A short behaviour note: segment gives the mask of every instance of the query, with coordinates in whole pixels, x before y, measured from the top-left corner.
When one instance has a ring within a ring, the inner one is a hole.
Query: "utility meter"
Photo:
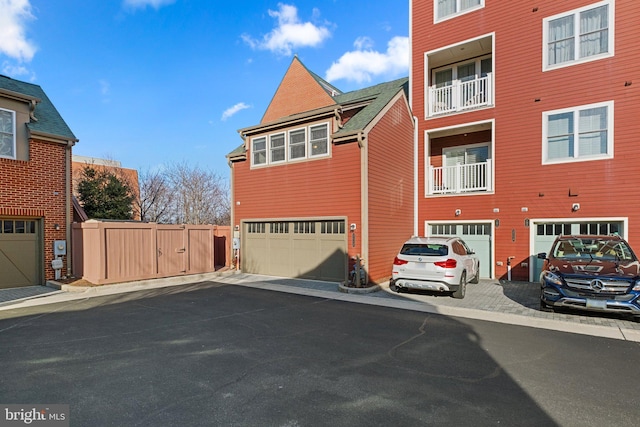
[[[56,240],[53,242],[54,246],[54,256],[56,257],[61,256],[65,256],[66,254],[66,241],[64,240]]]

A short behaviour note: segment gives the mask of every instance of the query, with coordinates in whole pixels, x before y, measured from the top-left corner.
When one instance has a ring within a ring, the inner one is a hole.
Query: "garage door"
[[[461,238],[470,248],[476,252],[480,262],[480,278],[492,278],[492,269],[491,224],[487,222],[483,223],[463,223],[441,224],[431,224],[429,227],[429,235],[456,236]]]
[[[41,284],[41,249],[38,221],[31,219],[7,218],[0,218],[0,288],[10,288],[37,285]]]
[[[623,222],[619,221],[578,221],[574,222],[535,222],[534,248],[532,256],[532,267],[530,280],[536,282],[538,281],[542,270],[543,260],[537,258],[537,254],[543,252],[548,253],[556,237],[560,235],[597,234],[603,235],[616,234],[624,236]]]
[[[347,236],[344,220],[303,220],[299,221],[283,221],[247,222],[243,223],[242,270],[249,273],[288,277],[294,277],[321,280],[343,281],[345,277],[347,257]]]

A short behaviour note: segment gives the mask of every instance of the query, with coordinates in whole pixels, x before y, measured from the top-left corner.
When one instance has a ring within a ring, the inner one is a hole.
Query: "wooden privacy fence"
[[[82,223],[74,223],[72,227],[72,244],[73,276],[81,277],[94,284],[103,284],[211,272],[221,267],[230,265],[229,255],[230,233],[230,226],[202,225],[175,225],[135,222],[118,222],[90,220]]]

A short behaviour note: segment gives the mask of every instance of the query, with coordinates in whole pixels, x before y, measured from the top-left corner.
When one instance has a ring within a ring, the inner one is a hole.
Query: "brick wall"
[[[0,159],[0,172],[3,182],[2,189],[0,193],[0,216],[11,216],[28,217],[42,220],[44,235],[44,264],[45,280],[53,279],[55,274],[50,264],[53,258],[53,240],[66,240],[66,218],[65,211],[66,203],[65,154],[66,146],[58,143],[34,140],[29,141],[29,161],[20,161],[5,159]],[[55,230],[55,224],[59,224],[59,230]],[[65,258],[64,274],[68,257]]]

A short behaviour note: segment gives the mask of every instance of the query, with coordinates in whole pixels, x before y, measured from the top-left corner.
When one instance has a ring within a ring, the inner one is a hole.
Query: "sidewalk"
[[[351,302],[360,303],[510,324],[640,342],[640,323],[613,315],[577,312],[548,313],[539,311],[539,287],[536,283],[484,280],[477,284],[468,284],[466,297],[461,300],[419,292],[397,294],[389,289],[387,284],[381,285],[379,291],[363,293],[344,293],[336,282],[330,282],[284,278],[231,272],[222,272],[92,287],[76,287],[61,285],[59,290],[52,287],[37,286],[22,288],[0,290],[0,311],[94,297],[209,281]]]

